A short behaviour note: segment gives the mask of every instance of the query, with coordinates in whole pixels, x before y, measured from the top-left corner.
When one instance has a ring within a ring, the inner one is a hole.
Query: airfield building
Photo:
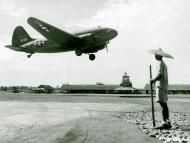
[[[190,94],[190,85],[188,84],[170,84],[168,87],[168,94]],[[146,84],[144,90],[144,91],[146,94],[150,94],[150,85],[148,84]]]
[[[72,85],[66,84],[62,85],[61,90],[62,93],[83,93],[104,94],[130,94],[135,93],[136,89],[132,87],[132,82],[130,80],[130,76],[128,76],[126,72],[125,72],[123,76],[122,75],[122,80],[121,84],[118,84],[106,85],[101,82],[96,83],[98,84],[90,85]]]

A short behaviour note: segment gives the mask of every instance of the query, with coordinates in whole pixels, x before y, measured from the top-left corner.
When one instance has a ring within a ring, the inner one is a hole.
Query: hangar
[[[136,93],[137,90],[136,89],[132,87],[132,82],[130,80],[130,76],[128,76],[126,72],[125,72],[123,76],[122,75],[122,80],[121,84],[110,84],[104,85],[103,83],[99,82],[97,84],[91,85],[75,85],[63,84],[61,88],[61,93],[86,93],[105,94],[129,94]]]

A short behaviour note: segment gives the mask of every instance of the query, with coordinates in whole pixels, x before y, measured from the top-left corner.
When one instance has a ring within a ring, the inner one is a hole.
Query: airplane
[[[89,55],[89,58],[92,62],[96,58],[94,53],[95,53],[105,48],[107,49],[107,45],[109,41],[116,37],[119,33],[115,30],[116,29],[99,27],[94,29],[84,31],[71,34],[53,26],[36,18],[30,16],[27,20],[28,24],[30,25],[37,31],[47,39],[35,39],[30,37],[29,35],[22,26],[17,26],[14,31],[13,33],[12,40],[12,45],[6,45],[5,47],[9,48],[16,51],[29,53],[28,58],[29,58],[35,53],[53,53],[64,52],[75,51],[76,56],[80,56],[84,53]]]

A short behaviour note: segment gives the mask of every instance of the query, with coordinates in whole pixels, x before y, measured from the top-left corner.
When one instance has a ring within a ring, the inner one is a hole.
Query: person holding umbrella
[[[169,118],[169,110],[167,104],[168,96],[167,91],[168,93],[168,76],[167,67],[163,60],[163,57],[168,58],[173,58],[172,56],[166,53],[160,48],[161,49],[153,50],[149,51],[154,54],[157,62],[157,72],[156,76],[152,79],[150,79],[150,84],[154,84],[155,82],[156,99],[156,100],[160,105],[162,109],[162,114],[164,123],[160,126],[155,129],[169,129],[171,128],[171,124]]]

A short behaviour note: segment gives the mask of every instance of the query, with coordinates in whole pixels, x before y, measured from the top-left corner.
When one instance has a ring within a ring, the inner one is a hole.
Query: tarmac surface
[[[150,98],[124,98],[113,96],[105,96],[103,97],[95,95],[91,96],[47,95],[39,95],[17,94],[0,94],[0,143],[45,143],[43,142],[50,143],[74,142],[79,143],[86,142],[91,143],[100,142],[115,143],[113,142],[127,143],[125,142],[134,143],[139,143],[143,142],[150,143],[159,143],[159,139],[152,138],[140,131],[136,126],[114,116],[117,114],[134,111],[138,111],[150,108]],[[169,102],[169,106],[171,111],[186,113],[190,113],[189,109],[190,105],[190,96],[188,97],[172,97]],[[156,110],[160,109],[156,103]]]

